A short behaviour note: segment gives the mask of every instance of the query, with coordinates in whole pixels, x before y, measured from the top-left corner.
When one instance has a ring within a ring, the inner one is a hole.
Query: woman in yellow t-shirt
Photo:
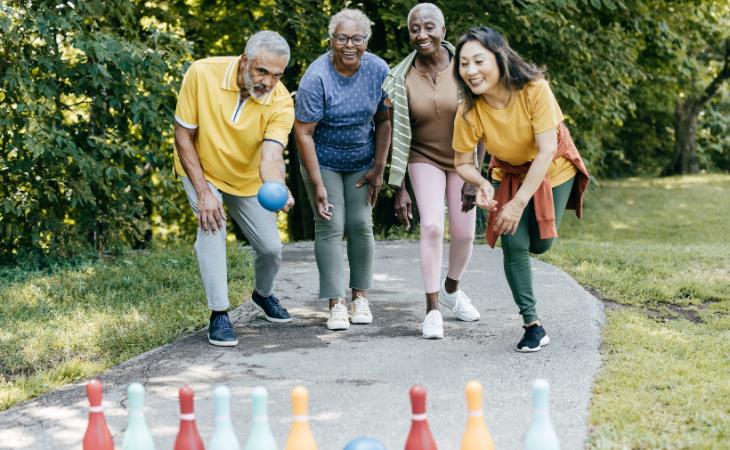
[[[544,70],[523,60],[495,30],[485,27],[471,28],[456,44],[454,70],[463,98],[455,119],[453,139],[456,170],[464,180],[478,186],[477,205],[489,211],[487,242],[494,247],[497,236],[501,236],[505,274],[524,323],[524,336],[517,346],[519,352],[536,352],[550,341],[536,312],[536,301],[533,293],[529,253],[543,253],[548,250],[557,234],[557,228],[569,201],[579,215],[582,193],[587,184],[588,174],[563,122],[563,115],[544,75]],[[481,140],[492,157],[488,172],[490,180],[484,179],[475,166],[472,155],[475,144]]]

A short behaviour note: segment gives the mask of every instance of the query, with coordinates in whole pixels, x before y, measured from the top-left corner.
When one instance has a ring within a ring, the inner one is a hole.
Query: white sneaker
[[[443,323],[442,316],[439,310],[431,310],[426,316],[421,326],[422,330],[422,334],[423,338],[430,339],[442,339],[444,335],[443,330]]]
[[[331,330],[347,330],[350,325],[347,308],[344,303],[344,299],[340,299],[330,310],[330,314],[329,318],[327,322],[327,328]]]
[[[442,285],[439,294],[439,303],[451,309],[458,320],[470,322],[471,321],[476,321],[480,319],[480,314],[473,306],[469,297],[462,290],[457,290],[451,294],[447,293],[443,284]]]
[[[353,324],[368,324],[372,323],[373,318],[369,307],[369,303],[367,298],[360,296],[356,296],[351,305],[351,315],[350,319]]]

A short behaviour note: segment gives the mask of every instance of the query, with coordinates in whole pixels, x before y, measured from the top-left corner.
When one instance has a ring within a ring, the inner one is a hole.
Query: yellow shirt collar
[[[224,73],[223,79],[221,81],[221,89],[229,91],[239,92],[240,90],[237,84],[237,75],[240,58],[235,58],[229,65]],[[253,96],[248,97],[255,102],[267,106],[273,104],[273,94],[274,88],[272,91],[260,98]]]

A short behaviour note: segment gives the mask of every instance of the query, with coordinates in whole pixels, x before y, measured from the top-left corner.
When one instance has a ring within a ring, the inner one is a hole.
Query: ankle
[[[218,311],[214,310],[211,310],[210,320],[212,320],[219,316],[224,315],[228,316],[227,315],[227,310]]]
[[[459,280],[455,280],[449,277],[446,277],[444,284],[444,288],[447,293],[451,294],[457,291],[459,286]]]
[[[344,298],[330,298],[329,301],[329,309],[332,309],[335,305],[340,304],[340,303],[344,305],[345,303]]]

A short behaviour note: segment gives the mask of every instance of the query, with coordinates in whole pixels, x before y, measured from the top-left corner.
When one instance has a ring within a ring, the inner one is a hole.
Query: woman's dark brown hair
[[[473,108],[476,99],[470,88],[461,77],[459,72],[461,51],[466,42],[477,41],[485,48],[494,54],[500,75],[500,80],[506,89],[511,92],[513,89],[520,90],[531,80],[544,78],[545,69],[525,61],[522,57],[511,48],[501,34],[489,27],[473,27],[460,37],[456,45],[454,71],[454,78],[459,86],[465,106],[463,111],[464,115]]]

